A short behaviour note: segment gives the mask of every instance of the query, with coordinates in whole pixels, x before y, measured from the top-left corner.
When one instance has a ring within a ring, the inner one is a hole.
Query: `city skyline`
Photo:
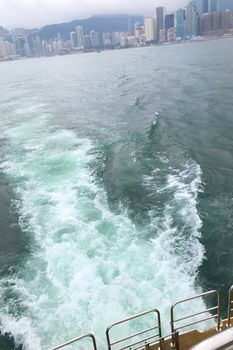
[[[172,43],[190,40],[203,40],[203,38],[223,36],[227,34],[233,36],[233,5],[228,10],[228,0],[188,0],[185,7],[176,9],[173,13],[160,6],[155,8],[148,17],[122,15],[113,17],[99,16],[97,23],[97,17],[92,17],[89,22],[83,21],[70,22],[64,31],[64,24],[58,25],[49,30],[49,26],[37,31],[30,31],[23,29],[16,29],[10,32],[6,30],[0,30],[0,60],[16,59],[20,57],[34,57],[70,54],[80,52],[90,52],[102,49],[120,49],[132,47],[139,47],[154,44]]]

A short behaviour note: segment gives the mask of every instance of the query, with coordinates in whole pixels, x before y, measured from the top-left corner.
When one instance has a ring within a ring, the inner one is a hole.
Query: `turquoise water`
[[[165,333],[169,331],[169,307],[176,300],[207,289],[218,288],[224,293],[232,282],[231,246],[232,204],[232,74],[233,41],[228,39],[202,43],[109,52],[2,63],[0,67],[0,74],[4,88],[0,96],[1,156],[0,190],[3,198],[0,207],[1,232],[0,307],[0,323],[2,348],[45,349],[88,331],[96,333],[100,349],[106,349],[104,331],[110,323],[146,309],[157,307],[161,310]],[[201,299],[196,306],[199,310],[205,306]]]

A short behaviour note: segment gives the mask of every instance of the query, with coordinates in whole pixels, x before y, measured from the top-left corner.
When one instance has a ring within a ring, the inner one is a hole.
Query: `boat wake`
[[[1,278],[1,293],[0,300],[7,300],[7,304],[0,303],[0,329],[2,333],[8,332],[12,333],[17,344],[23,343],[24,349],[36,350],[45,349],[86,332],[96,333],[100,349],[106,348],[104,330],[112,322],[141,311],[156,307],[161,310],[165,331],[169,331],[168,316],[171,303],[196,291],[195,281],[198,268],[203,260],[204,250],[199,240],[202,224],[197,211],[197,198],[201,183],[201,169],[194,161],[188,160],[181,170],[171,168],[162,182],[159,168],[142,179],[145,190],[155,197],[155,207],[149,212],[150,222],[146,227],[137,228],[125,209],[117,214],[109,209],[106,191],[97,181],[92,169],[96,156],[95,146],[89,139],[79,138],[73,131],[61,130],[50,125],[47,116],[5,127],[4,135],[8,140],[7,150],[1,168],[8,178],[15,194],[14,208],[18,213],[22,234],[28,237],[30,248],[30,255],[26,256],[16,272],[10,276]],[[158,194],[166,199],[162,208],[156,201]],[[197,307],[203,308],[203,302],[199,301]],[[9,293],[15,297],[6,299]]]

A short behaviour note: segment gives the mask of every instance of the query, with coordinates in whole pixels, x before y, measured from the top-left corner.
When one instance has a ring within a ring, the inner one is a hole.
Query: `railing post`
[[[108,350],[111,350],[111,345],[109,333],[110,329],[110,327],[108,327],[106,331],[106,336],[107,340]]]
[[[228,292],[228,327],[231,327],[231,314],[232,310],[231,306],[232,302],[232,296],[231,298],[233,287],[233,286],[231,286]]]
[[[217,311],[218,309],[217,324],[217,331],[219,332],[221,329],[221,318],[220,311],[221,313],[220,306],[220,295],[218,291],[216,291],[217,295],[217,304],[218,308]]]
[[[171,345],[172,349],[177,350],[179,350],[179,333],[176,331],[175,330],[172,334],[172,339],[171,337],[172,342]]]
[[[180,350],[179,345],[179,334],[176,330],[174,337],[175,341],[175,348],[176,350]]]
[[[97,346],[95,337],[91,334],[90,335],[91,339],[92,339],[94,350],[97,350]]]
[[[159,344],[160,350],[165,350],[165,342],[164,338],[161,338]]]

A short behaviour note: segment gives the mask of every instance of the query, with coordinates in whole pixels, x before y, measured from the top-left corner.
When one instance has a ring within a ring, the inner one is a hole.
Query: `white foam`
[[[194,162],[186,164],[183,171],[168,175],[166,185],[159,191],[171,191],[172,197],[166,205],[160,217],[152,210],[150,225],[139,231],[124,211],[119,216],[109,210],[105,190],[96,183],[89,165],[95,158],[92,143],[86,139],[79,139],[73,132],[53,129],[44,117],[33,121],[23,123],[16,127],[7,129],[5,133],[11,142],[2,168],[11,181],[17,196],[17,204],[22,230],[31,237],[31,255],[27,257],[21,270],[13,278],[14,282],[11,288],[21,301],[23,313],[14,318],[5,310],[2,325],[4,333],[10,330],[20,344],[23,338],[24,349],[46,349],[86,332],[94,332],[97,336],[100,349],[106,349],[104,331],[111,322],[150,308],[158,307],[162,312],[165,331],[169,331],[168,320],[170,303],[195,293],[195,284],[196,272],[203,258],[204,250],[199,241],[201,224],[196,207],[197,196],[201,181],[201,170]],[[173,209],[177,207],[176,211],[189,232],[184,235],[174,224]],[[147,187],[152,188],[155,181],[154,174],[144,179]],[[153,238],[145,239],[147,230],[155,233]],[[202,308],[204,303],[199,300],[197,307]],[[190,168],[193,173],[190,181]]]

